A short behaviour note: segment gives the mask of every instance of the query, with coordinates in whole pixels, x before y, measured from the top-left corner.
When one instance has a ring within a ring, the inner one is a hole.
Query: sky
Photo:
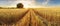
[[[52,6],[60,6],[60,0],[0,0],[0,6],[3,7],[17,7],[15,6],[19,3],[23,3],[24,7],[28,8],[31,7],[41,7]]]

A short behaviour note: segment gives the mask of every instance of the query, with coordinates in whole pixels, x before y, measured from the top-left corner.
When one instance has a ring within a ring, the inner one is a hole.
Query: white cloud
[[[19,3],[23,3],[25,5],[23,6],[27,8],[28,7],[33,7],[35,4],[35,0],[18,0],[15,2]]]
[[[44,5],[48,5],[48,2],[51,0],[43,0],[45,1],[41,4]]]
[[[13,1],[8,0],[9,2],[8,1],[8,6],[11,6],[16,7],[16,4],[19,3],[23,3],[25,5],[23,6],[27,8],[32,7],[42,7],[46,5],[47,5],[50,0],[43,0],[45,1],[41,4],[43,5],[35,5],[37,4],[36,1],[37,0],[11,0]]]

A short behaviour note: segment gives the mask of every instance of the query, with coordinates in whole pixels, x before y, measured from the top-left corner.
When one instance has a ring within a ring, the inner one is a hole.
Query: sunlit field
[[[27,9],[0,9],[0,25],[3,26],[60,26],[60,9],[58,8],[59,9],[55,8],[29,8]]]
[[[0,9],[0,25],[5,24],[14,24],[24,17],[24,15],[29,11],[26,9]]]
[[[51,26],[60,26],[60,9],[58,8],[59,9],[55,8],[43,8],[39,9],[34,9],[35,13],[39,15],[37,16],[39,16],[44,19],[42,20],[45,21],[46,19],[46,22],[50,23]]]

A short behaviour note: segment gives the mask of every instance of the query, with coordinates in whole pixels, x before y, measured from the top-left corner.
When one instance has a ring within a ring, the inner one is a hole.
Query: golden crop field
[[[52,26],[60,26],[60,9],[54,8],[42,8],[40,9],[34,9],[35,13],[39,15],[37,16],[41,16],[41,17],[45,19],[43,21],[47,20],[51,25],[52,23]]]
[[[54,8],[55,9],[51,8],[39,8],[33,9],[35,8],[31,8],[29,9],[0,9],[0,26],[60,26],[60,9]]]

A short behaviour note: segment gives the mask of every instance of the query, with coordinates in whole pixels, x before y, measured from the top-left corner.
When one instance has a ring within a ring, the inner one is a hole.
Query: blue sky
[[[60,0],[49,0],[51,1],[47,4],[52,5],[60,5]]]
[[[59,5],[60,5],[60,0],[47,0],[49,1],[45,0],[46,1],[42,0],[36,0],[36,1],[38,4],[39,6],[39,3],[48,2],[47,5],[49,6],[53,6],[51,5],[55,6],[56,4],[56,6]]]
[[[25,1],[34,1],[34,4],[32,5],[37,5],[35,6],[40,5],[45,6],[43,5],[48,6],[60,6],[60,0],[22,0]],[[0,6],[16,6],[17,3],[21,3],[17,1],[22,1],[20,0],[0,0]],[[31,2],[31,4],[32,4],[32,3]]]

